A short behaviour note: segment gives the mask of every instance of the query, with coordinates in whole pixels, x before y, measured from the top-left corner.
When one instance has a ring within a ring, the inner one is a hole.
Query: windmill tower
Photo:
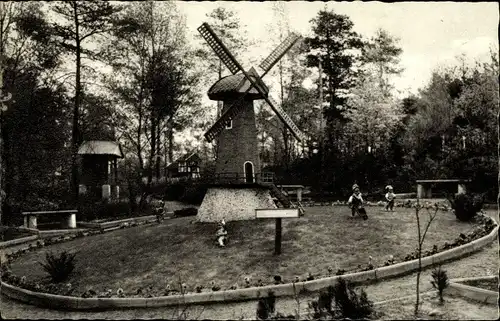
[[[292,33],[258,66],[264,71],[260,76],[254,68],[246,72],[216,35],[206,22],[197,29],[232,74],[217,81],[208,91],[208,97],[212,100],[223,101],[223,107],[221,116],[204,135],[209,142],[218,136],[218,146],[215,176],[211,185],[198,211],[198,221],[209,221],[253,219],[255,215],[255,208],[275,208],[271,193],[283,203],[287,202],[275,186],[263,181],[261,174],[254,106],[253,100],[264,99],[285,125],[300,142],[303,138],[303,134],[279,105],[268,96],[269,90],[261,80],[297,41],[300,37]]]

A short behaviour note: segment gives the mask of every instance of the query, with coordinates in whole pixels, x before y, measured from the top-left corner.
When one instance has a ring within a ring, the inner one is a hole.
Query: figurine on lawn
[[[225,222],[223,219],[219,224],[218,227],[216,234],[218,245],[221,247],[225,247],[225,244],[226,246],[228,240],[227,235],[228,234],[226,229]]]
[[[393,191],[393,187],[391,185],[387,185],[385,189],[386,189],[387,192],[385,196],[387,202],[385,208],[386,211],[390,211],[393,212],[394,204],[394,200],[396,196]]]
[[[364,201],[360,192],[359,186],[355,183],[352,188],[353,192],[348,201],[349,206],[350,205],[352,211],[352,215],[354,218],[355,214],[357,214],[361,216],[364,220],[367,220],[368,218],[365,208],[363,206]]]

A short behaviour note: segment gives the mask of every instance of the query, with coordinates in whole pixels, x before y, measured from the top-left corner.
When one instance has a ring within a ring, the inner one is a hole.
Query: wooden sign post
[[[282,218],[299,218],[299,208],[277,208],[275,209],[255,209],[256,218],[276,218],[275,239],[275,255],[281,254],[282,225]]]

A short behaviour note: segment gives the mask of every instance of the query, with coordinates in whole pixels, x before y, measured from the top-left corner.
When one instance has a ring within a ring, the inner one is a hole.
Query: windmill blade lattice
[[[296,139],[300,142],[306,138],[293,121],[277,103],[270,97],[266,98],[265,99],[267,103],[273,110],[278,116],[282,122],[286,123],[285,124],[292,133]]]
[[[210,142],[223,130],[228,122],[239,113],[242,109],[243,104],[241,103],[244,99],[246,95],[242,95],[236,102],[231,105],[227,110],[205,134],[206,139]],[[284,110],[270,97],[265,98],[266,102],[272,109],[277,115],[280,119],[288,128],[298,141],[306,140],[304,135]],[[251,85],[247,91],[247,92],[253,88]],[[260,91],[260,87],[256,89]]]
[[[227,109],[209,130],[204,135],[207,141],[211,142],[225,127],[228,122],[240,112],[242,111],[244,96],[241,96],[235,103],[231,105],[231,107]]]
[[[233,75],[242,69],[241,65],[236,61],[235,57],[231,54],[227,48],[222,42],[216,35],[215,33],[207,23],[203,23],[197,30],[199,31],[202,36],[217,55],[221,60],[227,67]]]
[[[267,58],[263,60],[259,66],[264,72],[261,77],[261,78],[265,76],[270,70],[285,54],[300,38],[300,36],[292,32],[278,47],[275,48]]]
[[[286,38],[259,66],[265,71],[261,77],[257,76],[258,80],[252,79],[248,73],[240,65],[207,23],[203,23],[198,29],[200,33],[207,42],[234,75],[240,70],[251,84],[244,94],[240,98],[240,99],[231,105],[226,111],[207,132],[205,135],[208,141],[213,140],[224,128],[231,118],[238,114],[241,110],[242,106],[241,102],[250,91],[255,88],[273,110],[289,129],[297,140],[302,141],[304,136],[288,115],[284,111],[281,107],[268,97],[266,93],[256,84],[283,56],[296,42],[299,38],[295,33]]]

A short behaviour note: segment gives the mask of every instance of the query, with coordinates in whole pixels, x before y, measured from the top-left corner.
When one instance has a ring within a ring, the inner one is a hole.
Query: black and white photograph
[[[499,320],[499,255],[500,121],[499,4],[495,2],[263,1],[136,1],[0,1],[0,314],[2,319],[209,320]]]

